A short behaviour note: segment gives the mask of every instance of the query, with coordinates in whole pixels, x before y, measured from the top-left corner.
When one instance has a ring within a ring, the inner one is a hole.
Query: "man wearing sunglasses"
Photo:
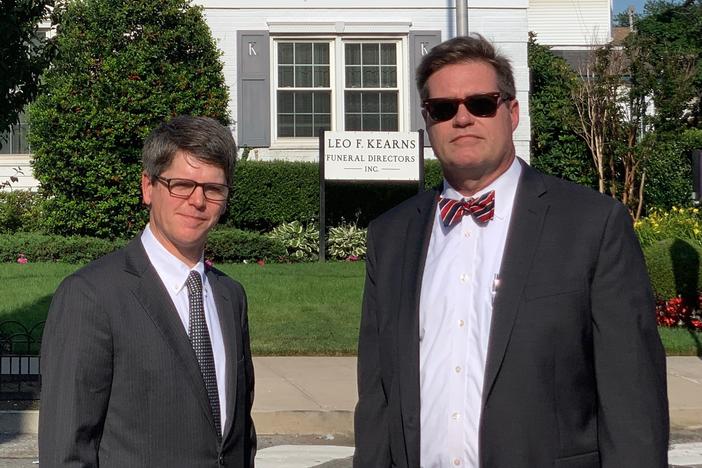
[[[664,353],[656,329],[653,299],[643,258],[626,208],[611,198],[538,172],[516,156],[512,136],[519,122],[519,106],[510,62],[482,36],[452,38],[429,51],[417,69],[417,81],[428,135],[446,179],[438,189],[417,195],[373,221],[369,227],[366,279],[358,352],[359,399],[355,415],[355,467],[579,468],[667,467],[668,420]]]
[[[143,172],[141,178],[143,200],[150,210],[149,222],[142,234],[121,249],[86,266],[64,280],[55,293],[46,322],[42,346],[42,396],[39,429],[39,454],[41,467],[209,467],[214,466],[253,467],[257,441],[251,417],[254,379],[248,332],[246,299],[242,286],[214,268],[205,265],[203,255],[208,234],[226,208],[236,156],[236,146],[229,129],[211,118],[180,116],[152,131],[143,148]]]

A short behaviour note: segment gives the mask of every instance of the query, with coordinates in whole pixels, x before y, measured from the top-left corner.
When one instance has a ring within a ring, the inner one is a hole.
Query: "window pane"
[[[380,93],[374,92],[364,92],[362,96],[362,106],[364,114],[367,113],[380,113]]]
[[[294,59],[293,48],[293,43],[278,43],[278,64],[294,64],[293,57]]]
[[[373,87],[375,88],[380,87],[379,78],[379,67],[369,67],[363,66],[363,87]]]
[[[362,64],[364,65],[375,64],[379,64],[379,44],[362,44]]]
[[[296,92],[295,95],[295,114],[303,113],[312,114],[312,92]]]
[[[314,66],[314,87],[329,87],[330,80],[329,71],[329,66]]]
[[[291,137],[295,136],[294,131],[294,115],[282,115],[278,114],[278,135],[281,137]]]
[[[294,70],[293,66],[279,66],[278,75],[279,87],[294,87]]]
[[[314,64],[329,64],[329,45],[325,43],[314,43]]]
[[[380,111],[384,113],[392,113],[397,114],[398,112],[397,92],[380,92],[380,100],[381,104]]]
[[[6,132],[4,133],[0,133],[0,154],[10,154],[10,134]]]
[[[381,114],[381,131],[398,131],[398,120],[397,115],[385,114]]]
[[[347,65],[361,65],[361,51],[360,44],[346,44],[345,49],[345,55],[346,55],[345,59]]]
[[[380,45],[381,51],[381,63],[388,65],[396,65],[396,51],[395,44],[389,44],[385,43]]]
[[[296,115],[296,129],[295,136],[300,137],[309,137],[314,136],[314,132],[312,122],[312,114],[304,114],[302,115]]]
[[[312,64],[312,43],[295,43],[295,64]]]
[[[364,113],[362,121],[362,130],[367,131],[380,131],[380,124],[379,115],[365,114]]]
[[[315,114],[314,119],[314,127],[315,135],[318,134],[319,129],[330,130],[332,125],[330,124],[331,118],[329,114],[321,114],[319,115]]]
[[[361,125],[361,114],[347,114],[345,121],[345,131],[358,131],[362,130]]]
[[[312,80],[312,66],[299,66],[299,65],[295,67],[295,87],[312,87],[313,83]]]
[[[397,86],[396,67],[388,67],[386,66],[381,68],[381,87],[388,88],[393,88]]]
[[[345,111],[348,113],[357,113],[361,112],[361,92],[345,92]]]
[[[314,111],[315,114],[331,114],[330,103],[330,93],[313,93]]]
[[[294,92],[278,92],[278,99],[277,101],[278,113],[294,113]]]
[[[361,88],[361,66],[346,66],[346,88]]]

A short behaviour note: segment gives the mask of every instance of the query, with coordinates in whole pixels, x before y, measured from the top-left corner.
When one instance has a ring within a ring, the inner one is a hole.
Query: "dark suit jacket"
[[[215,269],[207,269],[207,276],[213,290],[225,345],[227,372],[227,421],[221,446],[218,441],[205,387],[195,355],[174,305],[137,237],[126,247],[89,264],[64,280],[54,295],[45,328],[41,352],[42,394],[39,427],[39,445],[40,463],[43,468],[66,467],[192,468],[221,466],[252,467],[256,449],[256,436],[250,415],[253,399],[254,376],[249,343],[246,299],[242,286]]]
[[[627,468],[667,467],[668,419],[664,354],[656,328],[653,299],[643,258],[626,209],[619,203],[594,191],[542,174],[522,163],[523,171],[517,191],[500,273],[501,281],[495,299],[485,375],[479,436],[480,468]],[[421,193],[378,218],[369,226],[366,281],[359,343],[358,366],[359,399],[355,415],[356,447],[355,468],[420,467],[419,300],[424,264],[435,213],[437,191]]]

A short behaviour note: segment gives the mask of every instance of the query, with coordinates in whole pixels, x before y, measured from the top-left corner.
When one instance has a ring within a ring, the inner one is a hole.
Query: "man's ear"
[[[142,200],[144,205],[150,207],[151,203],[152,196],[153,184],[151,178],[143,171],[141,180]]]

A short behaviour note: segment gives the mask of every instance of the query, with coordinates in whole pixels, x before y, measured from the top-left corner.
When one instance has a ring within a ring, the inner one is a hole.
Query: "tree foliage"
[[[657,130],[670,131],[681,127],[702,129],[702,1],[687,1],[683,3],[657,0],[647,2],[645,9],[646,14],[635,22],[636,32],[628,37],[625,44],[626,48],[641,51],[640,65],[636,72],[640,84],[653,99],[656,111],[652,122]]]
[[[49,20],[56,4],[55,0],[0,0],[0,81],[0,134],[6,131],[14,124],[18,122],[19,115],[27,104],[36,97],[39,88],[40,76],[48,65],[54,52],[53,42],[38,35],[38,29],[41,21]],[[0,147],[4,143],[0,139]]]
[[[187,0],[78,0],[70,2],[60,20],[56,36],[58,53],[52,67],[44,76],[46,90],[30,108],[31,142],[34,155],[34,172],[47,198],[46,221],[48,230],[61,234],[79,234],[103,237],[127,237],[143,227],[147,214],[140,206],[140,151],[145,137],[158,123],[180,114],[206,115],[228,124],[227,104],[228,92],[224,82],[219,52],[204,20],[201,7],[192,7]]]
[[[553,54],[547,46],[538,44],[534,33],[530,33],[528,45],[528,61],[531,74],[531,90],[529,104],[531,120],[531,162],[533,166],[547,173],[585,185],[593,186],[596,182],[596,177],[589,160],[587,147],[575,131],[575,125],[577,121],[577,112],[572,99],[572,91],[577,82],[578,77],[565,60]]]

